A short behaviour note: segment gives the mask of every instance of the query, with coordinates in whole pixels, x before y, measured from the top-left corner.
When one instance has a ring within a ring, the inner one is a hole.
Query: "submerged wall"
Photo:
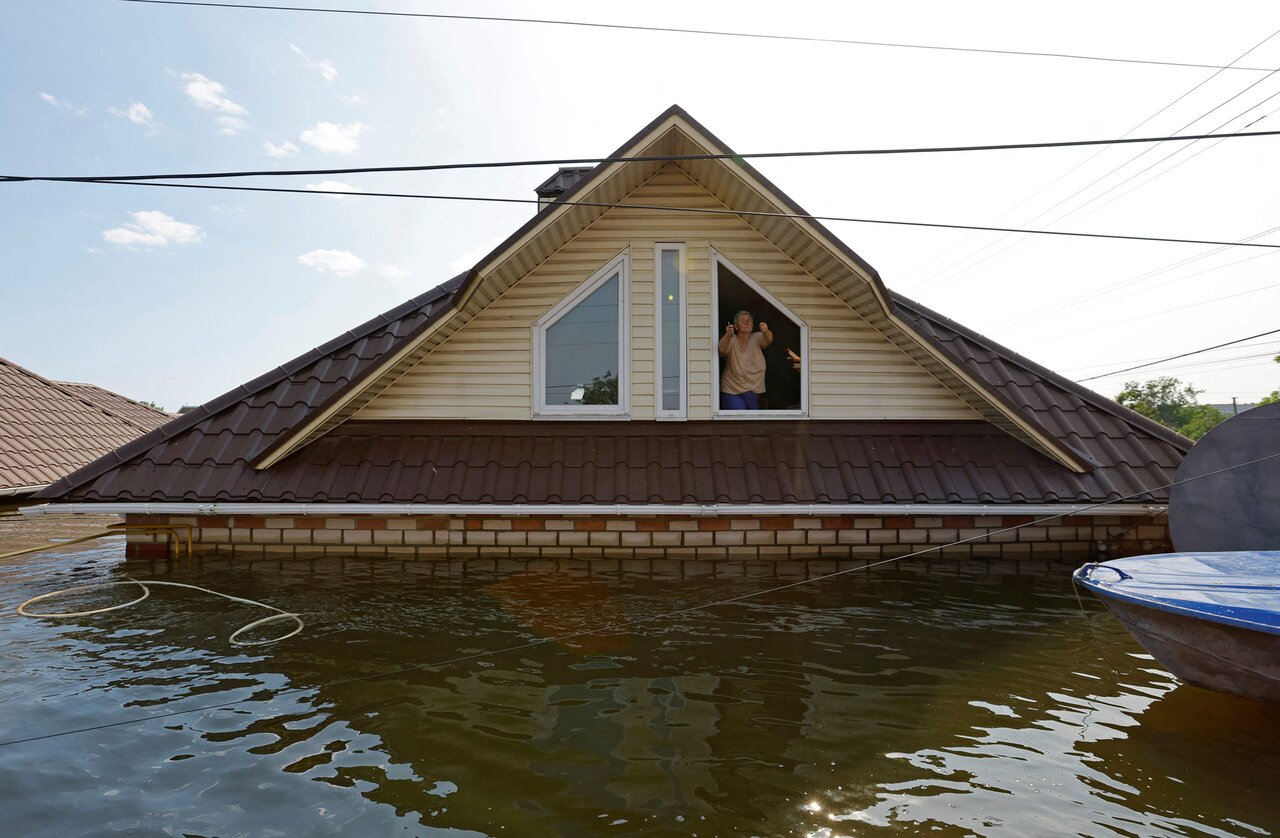
[[[892,558],[978,536],[991,537],[930,551],[925,557],[1009,559],[1085,560],[1170,550],[1166,514],[1122,516],[1073,515],[1005,532],[997,531],[1035,521],[1033,516],[663,516],[402,516],[295,517],[128,515],[128,524],[189,527],[195,551],[228,553],[234,556],[294,556],[352,555],[437,560],[500,558],[758,560],[867,559]],[[129,534],[129,555],[165,555],[166,535]]]

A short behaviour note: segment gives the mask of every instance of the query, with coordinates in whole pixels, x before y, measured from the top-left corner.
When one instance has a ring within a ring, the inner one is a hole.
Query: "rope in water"
[[[156,580],[138,580],[128,576],[124,581],[112,581],[82,585],[38,595],[27,600],[17,607],[17,614],[34,618],[64,618],[88,616],[122,609],[138,604],[150,596],[150,585],[184,588],[211,594],[236,602],[266,609],[277,613],[248,623],[231,634],[229,640],[231,644],[241,646],[269,645],[284,640],[301,632],[305,625],[299,615],[256,601],[231,595],[189,584]],[[79,611],[59,612],[30,611],[27,607],[36,603],[78,593],[123,585],[139,585],[143,594],[130,601],[100,608]],[[293,630],[279,637],[260,640],[238,640],[241,635],[256,628],[282,620],[292,620],[297,624]]]

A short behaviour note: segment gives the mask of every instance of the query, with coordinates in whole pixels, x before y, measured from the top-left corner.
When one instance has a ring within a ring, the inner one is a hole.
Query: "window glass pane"
[[[661,312],[661,335],[662,345],[660,349],[661,365],[662,398],[661,411],[681,411],[681,385],[680,346],[682,338],[680,327],[681,300],[679,274],[679,252],[675,250],[662,250],[660,272]]]
[[[618,405],[619,341],[619,296],[620,274],[615,273],[592,293],[578,303],[545,331],[545,405]]]

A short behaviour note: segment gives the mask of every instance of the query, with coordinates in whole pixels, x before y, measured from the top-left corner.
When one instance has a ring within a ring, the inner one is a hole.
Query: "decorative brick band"
[[[438,560],[493,558],[743,560],[879,559],[897,557],[938,546],[924,555],[949,558],[1087,560],[1170,550],[1166,516],[1095,517],[1074,515],[1030,526],[1033,516],[722,516],[718,517],[560,516],[403,516],[295,517],[128,515],[127,524],[183,524],[191,526],[195,549],[251,556],[367,555]],[[164,535],[128,535],[130,555],[154,554],[165,549]]]

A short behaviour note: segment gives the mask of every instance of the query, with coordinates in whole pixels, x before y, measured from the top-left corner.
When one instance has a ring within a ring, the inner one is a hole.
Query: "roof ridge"
[[[51,381],[51,383],[66,392],[63,388],[67,386],[88,388],[117,397],[137,406],[153,412],[160,416],[172,418],[169,413],[119,393],[89,382]],[[152,429],[124,415],[109,405],[100,403],[78,393],[71,393],[78,398],[117,418],[145,431]]]
[[[286,378],[301,369],[372,333],[378,329],[395,322],[455,292],[460,281],[466,276],[464,272],[378,315],[335,338],[263,374],[220,395],[167,423],[104,455],[56,481],[38,494],[39,498],[55,497],[75,489],[116,467],[140,456],[155,446],[190,430],[203,420],[224,411]]]
[[[74,400],[112,418],[123,422],[140,430],[147,431],[151,429],[97,402],[91,400],[77,392],[67,389],[67,385],[79,384],[112,393],[129,401],[134,401],[127,397],[90,383],[68,382],[49,379],[17,363],[0,356],[0,364],[10,367],[19,373],[25,375]]]
[[[890,294],[895,304],[909,309],[950,329],[967,339],[982,346],[1005,360],[1019,365],[1082,399],[1087,403],[1158,437],[1183,451],[1189,450],[1194,441],[1159,423],[1062,375],[999,343],[987,336],[973,330],[891,289]]]

